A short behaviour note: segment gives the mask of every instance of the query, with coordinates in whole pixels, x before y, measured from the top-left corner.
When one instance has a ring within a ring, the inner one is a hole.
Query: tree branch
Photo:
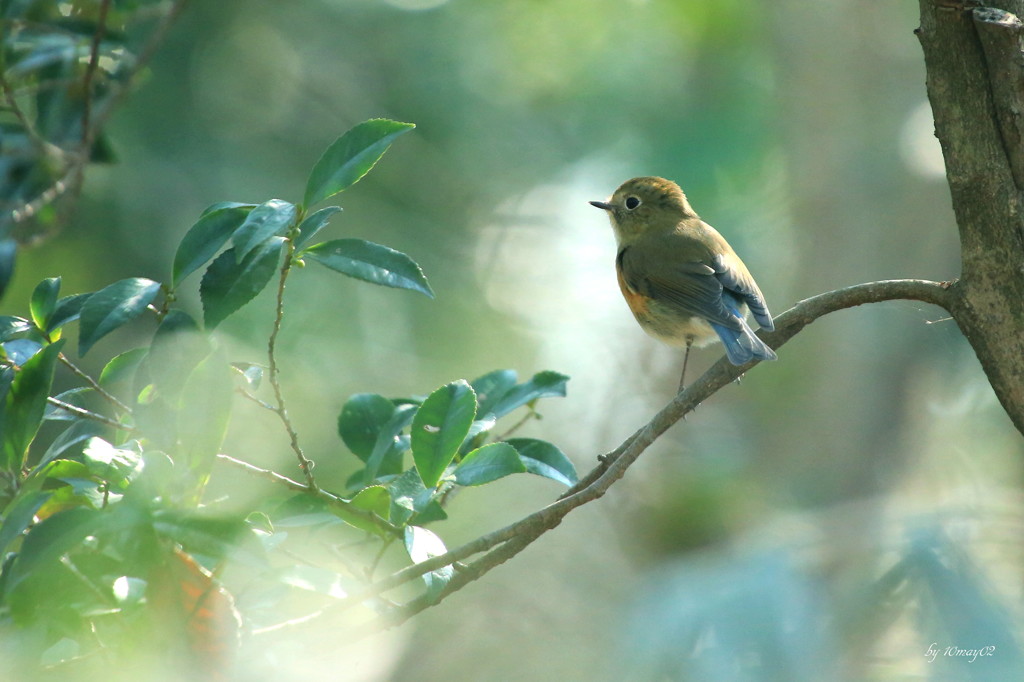
[[[554,503],[516,522],[428,560],[407,567],[351,595],[326,611],[334,612],[356,605],[435,570],[451,565],[482,552],[486,554],[456,573],[442,592],[432,600],[421,597],[382,615],[376,623],[379,628],[393,627],[445,598],[517,554],[546,532],[558,526],[571,511],[603,496],[607,491],[654,441],[706,399],[753,367],[756,362],[736,367],[723,357],[700,378],[680,393],[649,422],[628,438],[612,452],[599,458],[600,463]],[[955,301],[951,283],[940,283],[923,280],[888,280],[857,285],[825,293],[802,301],[776,318],[776,332],[759,334],[772,349],[778,349],[813,321],[832,312],[865,304],[893,300],[916,300],[936,305],[949,311]]]

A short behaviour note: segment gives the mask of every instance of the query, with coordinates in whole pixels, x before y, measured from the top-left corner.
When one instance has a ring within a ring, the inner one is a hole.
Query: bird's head
[[[681,189],[675,182],[658,177],[637,177],[626,181],[618,188],[607,202],[591,200],[590,204],[607,212],[619,242],[628,242],[651,230],[672,230],[682,220],[688,218],[698,218]]]

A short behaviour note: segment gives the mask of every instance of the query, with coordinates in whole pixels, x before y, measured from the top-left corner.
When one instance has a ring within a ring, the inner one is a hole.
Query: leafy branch
[[[459,568],[443,590],[436,595],[425,595],[381,615],[377,627],[390,627],[401,623],[424,609],[437,603],[516,555],[545,533],[554,528],[573,510],[602,497],[656,439],[715,393],[733,382],[754,366],[756,362],[736,367],[723,358],[700,378],[681,392],[645,425],[630,436],[611,452],[598,457],[599,463],[555,502],[505,527],[489,533],[449,551],[403,569],[350,595],[329,610],[344,610],[409,582],[427,573],[454,565],[480,553],[486,553],[467,566]],[[832,291],[804,300],[775,318],[776,331],[760,334],[770,347],[778,349],[807,326],[824,315],[860,305],[892,300],[916,300],[932,304],[951,312],[954,305],[953,283],[940,283],[924,280],[907,279],[871,282]]]

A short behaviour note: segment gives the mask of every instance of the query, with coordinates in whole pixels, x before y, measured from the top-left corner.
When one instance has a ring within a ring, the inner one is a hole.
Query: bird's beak
[[[593,206],[604,210],[609,211],[613,210],[613,205],[605,202],[595,201],[588,202]]]

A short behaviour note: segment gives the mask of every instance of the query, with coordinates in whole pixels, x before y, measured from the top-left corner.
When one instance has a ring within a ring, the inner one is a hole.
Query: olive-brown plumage
[[[746,320],[748,310],[763,329],[772,330],[774,326],[762,293],[745,265],[721,234],[702,220],[692,208],[679,186],[668,180],[656,177],[637,177],[623,183],[607,202],[589,202],[608,213],[618,244],[616,267],[621,290],[637,321],[648,334],[670,345],[682,347],[702,346],[716,339],[722,340],[731,363],[741,365],[753,360],[776,359],[775,353],[755,335]]]

